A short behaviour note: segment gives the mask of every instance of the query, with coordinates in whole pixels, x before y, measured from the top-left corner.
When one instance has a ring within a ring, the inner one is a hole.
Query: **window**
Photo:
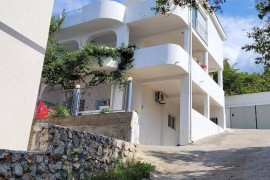
[[[175,118],[176,120],[175,116],[169,114],[168,117],[168,127],[169,127],[175,130],[176,129],[175,126]]]
[[[209,119],[216,124],[218,124],[218,118],[216,117],[212,118]]]

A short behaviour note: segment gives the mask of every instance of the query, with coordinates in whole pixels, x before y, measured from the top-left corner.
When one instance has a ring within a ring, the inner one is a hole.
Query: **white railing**
[[[197,19],[193,19],[192,21],[192,25],[195,30],[196,30],[199,35],[204,41],[207,45],[208,39],[208,37],[206,29],[205,29]]]
[[[78,8],[80,9],[76,9],[71,11],[65,12],[60,14],[60,18],[63,18],[63,16],[66,17],[70,17],[75,16],[81,14],[82,10],[82,8]]]
[[[192,63],[192,79],[199,87],[203,89],[203,91],[208,92],[211,97],[218,103],[222,106],[224,105],[224,92],[218,84],[207,74],[195,60],[193,60]]]

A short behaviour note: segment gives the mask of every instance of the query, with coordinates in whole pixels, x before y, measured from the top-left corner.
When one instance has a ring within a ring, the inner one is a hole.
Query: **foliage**
[[[108,107],[102,107],[100,111],[100,114],[103,114],[112,112],[110,108]]]
[[[260,25],[252,28],[252,31],[247,34],[249,38],[253,39],[255,43],[247,45],[246,45],[241,48],[247,51],[253,51],[260,55],[255,59],[255,63],[264,65],[265,69],[270,67],[270,1],[268,0],[257,0],[256,3],[256,8],[258,12],[258,16],[262,21]]]
[[[140,180],[144,178],[149,178],[151,173],[154,171],[155,167],[152,165],[148,163],[141,162],[135,161],[129,161],[125,162],[125,163],[118,160],[115,164],[114,168],[109,172],[104,172],[96,176],[91,178],[91,179],[96,180]]]
[[[221,11],[221,4],[225,3],[227,1],[225,0],[186,0],[156,0],[156,6],[151,8],[153,10],[158,14],[158,13],[165,14],[172,11],[177,7],[182,7],[180,8],[189,7],[194,8],[198,7],[198,3],[201,3],[204,8],[208,11],[210,12],[217,11]]]
[[[225,95],[236,95],[241,94],[256,93],[261,92],[270,91],[270,71],[265,71],[265,72],[261,74],[257,73],[253,73],[251,74],[243,72],[239,72],[235,67],[235,65],[230,65],[227,58],[224,61],[223,82],[224,89],[225,93]],[[217,75],[215,74],[213,79],[217,80]]]
[[[68,109],[64,106],[58,105],[60,106],[56,106],[55,110],[57,111],[55,112],[51,112],[48,114],[52,117],[66,117],[70,116],[70,113]]]
[[[134,51],[134,47],[127,47],[123,45],[119,48],[112,48],[104,46],[105,45],[88,44],[81,49],[77,51],[72,52],[68,52],[66,47],[58,43],[55,37],[55,33],[60,31],[63,19],[57,19],[53,17],[51,21],[48,46],[46,50],[43,70],[42,75],[45,81],[45,83],[51,86],[58,84],[64,89],[73,89],[76,84],[81,82],[88,86],[94,86],[99,84],[110,83],[117,83],[121,85],[125,84],[125,78],[127,75],[127,71],[132,67]],[[104,62],[109,56],[116,64],[116,69],[108,72],[102,69]]]

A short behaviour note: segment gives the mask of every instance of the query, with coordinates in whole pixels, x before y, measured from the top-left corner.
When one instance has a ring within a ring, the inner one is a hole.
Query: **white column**
[[[209,94],[205,94],[204,97],[204,116],[208,119],[210,119],[210,105]]]
[[[164,144],[164,134],[165,128],[164,130],[165,126],[166,128],[165,123],[167,124],[167,119],[166,108],[166,104],[162,105],[161,106],[161,112],[160,127],[160,145],[163,146]]]
[[[190,118],[191,120],[190,113],[191,109],[190,108],[190,87],[189,82],[190,84],[189,75],[190,74],[187,74],[181,78],[181,82],[180,103],[180,140],[179,144],[181,145],[185,145],[189,143],[190,143]]]
[[[222,128],[224,130],[221,130],[221,132],[225,130],[226,130],[226,121],[225,108],[223,107],[221,108],[219,108],[218,111],[218,126]]]
[[[188,28],[184,28],[182,31],[184,44],[183,45],[183,49],[187,52],[189,52],[189,29]]]
[[[119,85],[115,84],[113,86],[112,84],[111,93],[111,106],[110,104],[111,109],[115,111],[119,110],[123,110],[124,108],[124,94],[125,96],[123,89],[120,88]]]
[[[208,74],[208,67],[209,69],[208,63],[209,65],[208,58],[208,52],[206,51],[204,52],[203,53],[203,64],[207,65],[206,66],[205,70]]]
[[[113,85],[112,91],[113,97],[111,102],[112,110],[122,110],[124,109],[123,105],[124,97],[124,91],[119,88],[119,85],[115,84],[116,85]],[[123,25],[115,29],[115,34],[116,32],[117,38],[116,47],[119,47],[123,44],[127,46],[129,43],[129,29],[128,25]]]
[[[218,82],[219,86],[223,89],[223,70],[221,69],[219,70],[218,71]]]
[[[115,30],[117,37],[117,41],[116,46],[119,47],[123,44],[126,45],[130,44],[129,43],[129,29],[128,25],[123,25],[118,28],[116,29]]]

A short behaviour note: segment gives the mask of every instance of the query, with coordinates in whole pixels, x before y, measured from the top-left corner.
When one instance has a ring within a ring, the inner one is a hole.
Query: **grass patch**
[[[96,176],[91,178],[91,179],[96,180],[140,180],[144,178],[149,178],[151,173],[155,170],[155,166],[154,166],[149,163],[147,163],[136,161],[132,160],[134,161],[129,161],[125,162],[119,161],[116,162],[113,169],[112,170],[108,172],[104,172]]]

